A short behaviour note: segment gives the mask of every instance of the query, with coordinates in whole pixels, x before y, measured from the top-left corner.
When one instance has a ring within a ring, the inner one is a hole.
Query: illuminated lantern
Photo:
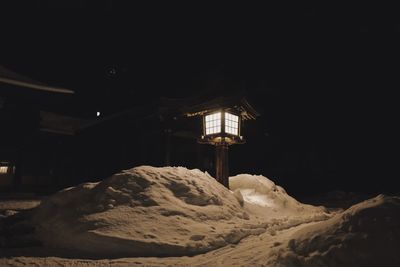
[[[243,123],[246,121],[255,120],[259,115],[255,109],[250,105],[242,92],[231,92],[227,95],[218,96],[213,92],[214,96],[208,95],[184,99],[163,99],[163,105],[161,109],[162,118],[174,118],[168,122],[165,131],[167,137],[166,148],[166,165],[169,166],[169,150],[170,152],[169,137],[174,132],[177,137],[179,132],[181,136],[192,138],[192,135],[188,133],[190,131],[178,130],[172,130],[179,120],[180,116],[188,118],[200,117],[202,125],[202,133],[194,133],[193,137],[197,138],[198,143],[214,145],[216,147],[215,168],[215,177],[220,183],[229,188],[229,175],[228,152],[228,146],[235,144],[241,144],[245,143],[242,133]],[[179,129],[191,129],[186,123],[187,128],[179,127],[175,127]]]
[[[229,188],[229,173],[228,150],[228,146],[235,144],[242,144],[246,142],[241,134],[242,121],[246,120],[255,119],[255,117],[259,115],[250,105],[244,97],[234,100],[228,98],[222,99],[217,108],[204,108],[208,105],[203,105],[203,110],[191,114],[194,115],[201,115],[203,122],[203,133],[198,141],[203,144],[210,144],[216,146],[215,174],[216,178],[220,183]],[[214,104],[216,101],[212,101]]]
[[[209,142],[217,144],[222,143],[234,143],[241,142],[242,138],[240,135],[240,124],[241,126],[240,116],[234,113],[226,111],[218,111],[207,114],[203,116],[203,134],[202,139],[205,139]]]
[[[208,113],[203,115],[203,134],[198,142],[203,143],[211,144],[216,146],[216,167],[215,174],[218,181],[229,189],[229,172],[228,149],[229,145],[240,143],[244,143],[244,138],[240,135],[241,121],[241,116],[232,111],[224,109]]]

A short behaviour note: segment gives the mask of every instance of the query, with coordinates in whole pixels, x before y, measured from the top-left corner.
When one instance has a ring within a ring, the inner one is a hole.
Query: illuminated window
[[[0,174],[6,174],[8,171],[8,167],[6,166],[0,166]]]
[[[240,134],[239,133],[238,131],[239,127],[239,117],[235,115],[229,113],[225,113],[225,132],[229,134],[236,135]]]
[[[206,135],[209,135],[219,133],[221,132],[221,112],[218,112],[213,114],[207,115],[205,117],[205,125]]]

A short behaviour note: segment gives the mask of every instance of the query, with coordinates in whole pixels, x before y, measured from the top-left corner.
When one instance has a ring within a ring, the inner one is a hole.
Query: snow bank
[[[302,215],[307,216],[311,215],[316,216],[320,216],[326,218],[323,207],[317,207],[300,203],[295,199],[287,194],[283,188],[277,185],[272,181],[265,177],[260,175],[241,174],[236,176],[230,177],[230,189],[236,192],[239,191],[242,196],[244,201],[247,205],[248,209],[261,216],[266,215],[271,216],[271,211],[283,215],[297,217]]]
[[[191,170],[181,167],[170,167],[158,168],[147,166],[141,166],[116,174],[100,183],[88,183],[64,190],[43,201],[34,212],[33,220],[35,224],[37,238],[46,246],[80,252],[82,256],[105,257],[149,256],[169,256],[192,255],[209,251],[233,243],[237,243],[246,236],[260,234],[273,225],[276,230],[309,221],[321,220],[327,216],[322,209],[301,204],[287,195],[283,189],[276,186],[266,178],[259,176],[241,175],[231,178],[232,187],[238,189],[233,193],[224,187],[209,175],[198,170]]]
[[[274,258],[269,262],[271,266],[348,266],[400,266],[400,256],[399,252],[400,244],[400,197],[391,197],[381,195],[353,206],[342,213],[338,214],[330,219],[307,227],[293,234],[287,243],[286,249],[282,249],[276,254],[277,262]]]
[[[36,225],[38,238],[47,246],[76,250],[93,255],[123,256],[134,255],[148,256],[189,255],[203,252],[239,241],[242,237],[263,231],[259,226],[248,223],[249,216],[232,193],[210,176],[198,170],[190,170],[180,167],[159,168],[143,166],[121,172],[99,183],[89,183],[64,190],[43,201],[35,212],[34,221]]]

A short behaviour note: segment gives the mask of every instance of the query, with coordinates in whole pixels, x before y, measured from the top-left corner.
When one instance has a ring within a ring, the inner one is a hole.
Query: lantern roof
[[[224,109],[240,114],[243,120],[254,120],[259,114],[251,105],[248,101],[243,91],[233,93],[232,91],[230,95],[224,94],[217,95],[205,94],[181,99],[161,98],[161,114],[168,116],[180,116],[187,117],[200,116],[214,111]]]

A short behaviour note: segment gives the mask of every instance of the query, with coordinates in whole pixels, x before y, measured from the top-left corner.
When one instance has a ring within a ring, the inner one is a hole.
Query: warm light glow
[[[236,115],[231,114],[229,113],[225,113],[225,132],[229,134],[236,135],[240,134],[239,133],[238,131],[239,127],[239,117]]]
[[[205,117],[205,129],[206,135],[209,135],[219,133],[221,132],[221,112],[218,112],[213,114],[207,115]]]
[[[6,174],[8,171],[8,167],[6,166],[0,166],[0,174]]]

